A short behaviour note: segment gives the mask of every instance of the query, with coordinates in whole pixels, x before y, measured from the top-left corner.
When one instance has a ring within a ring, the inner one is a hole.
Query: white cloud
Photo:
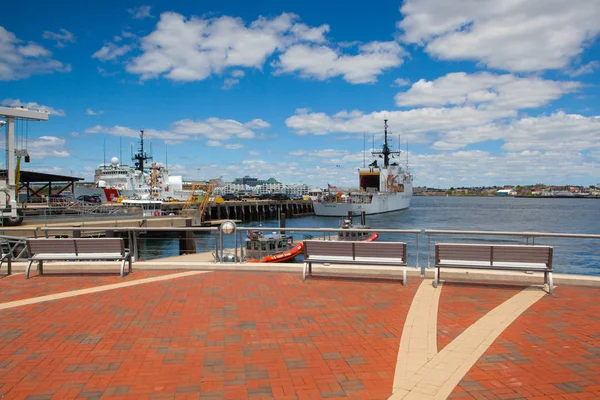
[[[423,186],[448,188],[452,186],[472,186],[532,184],[538,182],[549,184],[560,184],[581,182],[587,180],[593,182],[594,176],[600,176],[600,165],[579,152],[565,151],[532,151],[508,152],[501,155],[479,150],[471,150],[433,154],[410,154],[411,166],[417,177],[416,185]]]
[[[383,133],[383,120],[388,118],[390,128],[389,132],[394,135],[401,134],[403,141],[408,140],[412,143],[428,143],[431,139],[423,133],[444,131],[482,125],[499,118],[515,116],[515,112],[511,110],[481,110],[474,107],[454,107],[452,108],[422,108],[403,111],[380,111],[367,114],[357,110],[339,112],[331,116],[324,113],[297,110],[296,114],[285,121],[287,126],[301,135],[311,134],[318,135],[325,135],[331,133],[353,133],[357,135],[379,133]]]
[[[132,50],[132,46],[128,45],[124,45],[120,46],[113,43],[107,43],[92,55],[93,58],[96,58],[103,62],[104,62],[116,59],[121,56],[126,54]]]
[[[69,72],[71,67],[51,58],[51,52],[39,45],[32,42],[26,44],[20,40],[11,32],[7,31],[4,27],[0,26],[0,81],[6,81],[24,79],[36,74],[46,74],[56,72]]]
[[[527,117],[505,123],[488,124],[483,126],[451,131],[440,135],[440,140],[433,144],[434,148],[442,150],[455,150],[470,144],[494,140],[500,140],[504,142],[502,149],[509,151],[523,151],[527,150],[540,151],[579,151],[600,149],[600,116],[592,117],[586,117],[575,114],[567,114],[563,112],[557,112],[550,115],[534,117]]]
[[[331,158],[337,158],[345,156],[350,153],[346,150],[325,149],[321,150],[296,150],[289,152],[290,155],[295,156],[306,156],[310,157]]]
[[[446,60],[473,60],[481,62],[489,67],[514,71],[534,71],[563,68],[568,66],[600,32],[600,10],[597,0],[515,0],[500,3],[495,0],[406,0],[400,10],[404,17],[397,25],[403,31],[402,38],[405,42],[424,46],[426,52],[435,57]]]
[[[193,17],[188,19],[177,13],[167,12],[162,14],[155,31],[142,39],[143,54],[127,65],[127,70],[132,73],[141,75],[141,79],[155,78],[161,75],[169,79],[180,81],[189,81],[202,80],[214,73],[219,73],[226,67],[251,67],[260,68],[268,57],[279,47],[284,46],[284,34],[288,33],[293,24],[294,15],[285,13],[273,19],[261,17],[247,27],[241,19],[227,16],[210,19]]]
[[[247,128],[252,129],[265,129],[270,127],[271,125],[267,122],[261,119],[254,119],[244,124]]]
[[[593,72],[597,69],[600,68],[600,62],[598,61],[593,61],[574,69],[568,69],[566,72],[569,76],[574,77],[586,74],[589,74]]]
[[[142,6],[131,8],[127,10],[132,16],[133,19],[142,19],[151,18],[152,16],[150,13],[152,6],[146,5],[142,5]]]
[[[398,106],[476,106],[490,109],[495,108],[514,110],[540,107],[553,100],[560,98],[563,94],[575,91],[581,86],[578,82],[557,81],[547,80],[536,77],[528,77],[522,78],[509,74],[497,75],[486,72],[471,74],[460,72],[448,74],[433,81],[420,80],[414,83],[410,89],[405,92],[398,93],[395,98]]]
[[[241,70],[234,70],[230,73],[231,77],[225,79],[224,82],[223,89],[229,89],[239,83],[241,78],[245,76],[245,71]]]
[[[222,87],[224,89],[229,89],[238,84],[240,81],[239,79],[231,78],[226,78]]]
[[[248,154],[252,156],[260,156],[261,154],[261,153],[257,151],[251,151],[253,150],[249,151],[248,150]]]
[[[59,33],[48,31],[44,31],[42,35],[44,39],[54,40],[56,42],[56,46],[61,48],[65,47],[69,43],[76,43],[76,38],[72,33],[65,29],[61,28]]]
[[[65,111],[61,109],[55,109],[49,106],[41,105],[35,102],[22,102],[21,100],[17,99],[6,98],[0,102],[0,105],[11,107],[23,107],[28,109],[37,111],[38,110],[42,110],[47,112],[52,115],[60,116],[62,117],[66,115]]]
[[[38,139],[30,139],[27,145],[27,149],[33,160],[37,160],[51,157],[62,158],[70,157],[71,156],[70,152],[66,148],[66,140],[53,136],[42,136]]]
[[[208,146],[221,146],[220,142],[231,139],[252,139],[257,136],[254,130],[263,129],[270,126],[267,122],[260,119],[255,119],[245,124],[231,119],[214,118],[198,121],[188,119],[175,121],[171,124],[172,128],[167,131],[151,129],[144,129],[145,136],[149,138],[165,140],[192,140],[202,137],[209,139]],[[105,133],[116,136],[133,137],[139,137],[139,131],[123,126],[104,127],[99,125],[86,128],[85,133]],[[231,147],[236,145],[223,145],[224,147],[232,149],[237,147]]]
[[[95,111],[91,109],[87,108],[85,114],[88,115],[92,116],[104,114],[104,112],[103,110],[99,110]]]
[[[401,65],[404,51],[396,42],[371,42],[359,46],[357,55],[350,55],[326,45],[325,34],[330,30],[328,25],[313,27],[297,22],[299,17],[288,12],[272,18],[260,17],[247,25],[242,19],[226,16],[211,18],[186,17],[173,12],[162,13],[155,30],[141,40],[142,53],[126,65],[127,72],[139,75],[142,80],[162,77],[177,81],[194,81],[203,80],[214,74],[220,74],[228,68],[237,68],[225,79],[223,88],[227,89],[239,83],[245,72],[238,68],[251,68],[262,69],[269,57],[279,56],[278,60],[272,63],[278,73],[297,73],[308,78],[325,79],[339,75],[351,83],[376,82],[376,77],[386,69]]]
[[[402,87],[405,86],[410,86],[411,83],[410,80],[401,78],[398,78],[394,80],[394,86]]]
[[[348,82],[355,84],[377,82],[377,76],[381,74],[387,69],[400,66],[403,62],[402,57],[406,52],[395,42],[371,42],[360,46],[356,55],[343,54],[342,52],[323,45],[319,46],[303,44],[295,45],[285,51],[274,65],[277,73],[292,73],[297,72],[304,77],[322,80],[341,75]]]

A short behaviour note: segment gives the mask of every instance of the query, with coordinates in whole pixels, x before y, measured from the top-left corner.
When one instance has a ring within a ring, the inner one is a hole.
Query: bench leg
[[[12,274],[12,256],[9,254],[7,257],[7,274],[10,275]]]
[[[439,268],[435,268],[434,266],[434,279],[432,284],[434,288],[437,288],[438,286],[439,272]]]
[[[27,266],[26,271],[25,278],[28,279],[29,279],[30,270],[33,263],[33,261],[30,261]]]
[[[403,275],[403,283],[402,281],[403,286],[407,286],[407,266],[404,266]]]
[[[552,295],[553,293],[553,285],[552,272],[548,272],[548,280],[549,294]]]
[[[311,275],[312,275],[312,264],[310,261],[308,264],[308,274]]]
[[[303,268],[302,281],[304,282],[306,280],[306,276],[307,268],[308,263],[304,263]]]
[[[545,271],[544,274],[544,284],[548,284],[548,272]]]
[[[38,261],[38,271],[39,275],[43,275],[43,261]]]
[[[120,276],[122,278],[124,278],[124,269],[126,261],[126,259],[123,259],[121,263]]]
[[[132,258],[130,254],[128,258],[129,269],[129,273],[133,272],[132,271]]]

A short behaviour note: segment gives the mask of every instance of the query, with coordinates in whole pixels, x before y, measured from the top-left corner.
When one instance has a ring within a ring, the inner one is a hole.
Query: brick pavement
[[[404,320],[417,286],[402,287],[398,282],[351,279],[313,279],[303,284],[298,274],[215,272],[8,309],[0,312],[0,396],[17,399],[70,398],[155,398],[232,399],[255,398],[301,399],[324,398],[385,399],[390,395],[397,353]]]
[[[393,281],[358,279],[314,278],[303,284],[299,274],[240,272],[212,272],[12,308],[0,311],[0,398],[13,399],[160,399],[235,399],[254,398],[299,399],[385,399],[390,395],[402,328],[418,282],[405,287]],[[600,398],[600,288],[563,287],[557,287],[555,296],[544,296],[504,331],[456,387],[450,398],[481,399],[557,399]],[[438,342],[440,349],[488,311],[520,291],[523,286],[444,283],[439,303]],[[24,279],[22,275],[0,280],[1,302],[124,281],[116,275],[91,275],[83,274]],[[175,271],[134,271],[129,280],[175,273]]]
[[[555,296],[546,296],[528,310],[514,323],[502,333],[498,339],[479,360],[455,389],[451,397],[455,399],[600,399],[600,302],[600,288],[587,288],[563,286],[556,289]]]
[[[438,313],[438,351],[442,349],[470,326],[495,307],[521,291],[526,286],[493,283],[489,284],[473,282],[450,282],[444,283],[440,298]]]
[[[43,276],[38,276],[36,268],[32,268],[32,274],[29,280],[25,279],[24,274],[20,273],[9,276],[0,277],[0,303],[47,295],[57,293],[128,281],[174,273],[177,270],[133,270],[131,274],[126,274],[124,278],[120,278],[118,266],[107,272],[106,270],[102,272],[89,271],[78,273],[71,273],[63,271],[57,272],[45,271]]]

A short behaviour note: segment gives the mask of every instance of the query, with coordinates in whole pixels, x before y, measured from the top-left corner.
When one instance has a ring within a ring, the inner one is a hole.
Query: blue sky
[[[206,4],[174,1],[150,4],[130,2],[30,2],[26,9],[13,2],[4,6],[0,30],[0,104],[48,109],[51,113],[49,122],[30,123],[27,146],[33,161],[25,169],[78,175],[91,180],[95,166],[102,163],[105,142],[107,158],[119,155],[121,142],[124,164],[129,162],[130,145],[142,126],[149,136],[156,161],[165,162],[167,150],[170,173],[189,179],[222,177],[226,182],[240,176],[274,177],[286,183],[356,186],[356,168],[363,165],[363,137],[367,136],[367,151],[381,145],[383,118],[388,117],[393,146],[409,147],[409,162],[418,186],[437,187],[542,183],[600,184],[600,113],[598,98],[600,79],[600,8],[595,0],[515,0],[500,7],[496,1],[455,0],[380,1],[375,8],[362,3],[306,1],[288,5],[272,1],[253,2],[233,1]]]

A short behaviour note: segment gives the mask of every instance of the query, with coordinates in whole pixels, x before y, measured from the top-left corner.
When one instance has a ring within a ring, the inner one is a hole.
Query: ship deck
[[[16,275],[0,277],[0,397],[14,399],[243,399],[247,398],[278,399],[575,399],[600,398],[600,278],[557,277],[554,297],[530,283],[518,283],[509,275],[470,277],[454,275],[435,291],[429,278],[412,271],[405,288],[393,277],[316,277],[303,283],[295,265],[253,265],[261,271],[248,271],[242,263],[227,266],[233,270],[219,270],[216,264],[195,260],[195,268],[173,258],[134,264],[134,272],[122,279],[115,272],[96,265],[80,273],[69,273],[66,264],[45,268],[47,274],[24,280],[19,263],[15,264]],[[568,284],[569,279],[588,286]]]

